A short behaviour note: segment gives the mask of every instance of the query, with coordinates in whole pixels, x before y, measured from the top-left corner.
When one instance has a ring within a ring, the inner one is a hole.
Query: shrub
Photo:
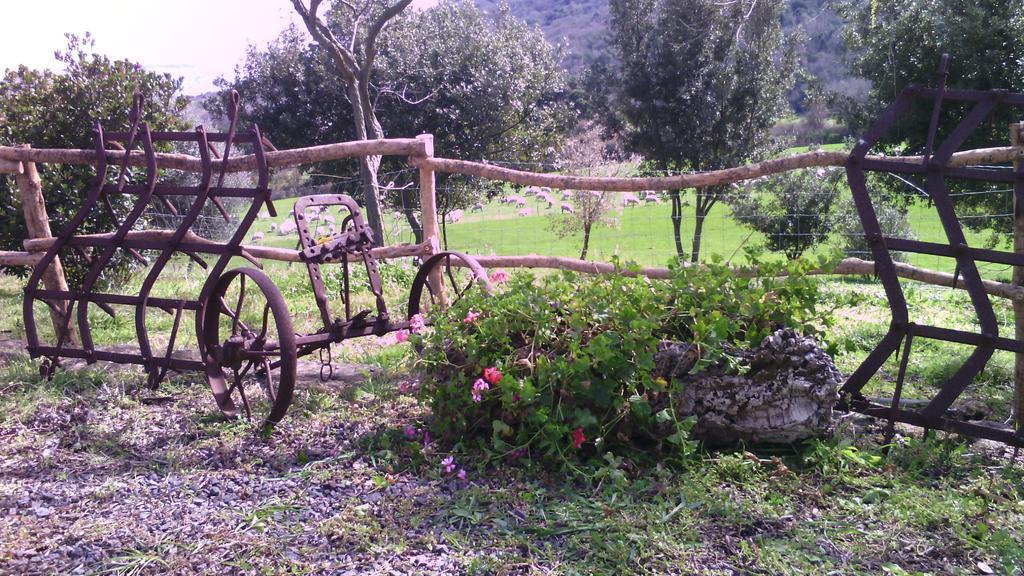
[[[730,202],[734,218],[743,224],[765,235],[767,244],[771,249],[785,253],[788,259],[798,259],[806,250],[826,239],[833,223],[833,207],[841,189],[842,171],[820,169],[814,170],[797,170],[770,176],[748,188],[746,192]]]
[[[672,404],[681,386],[653,375],[657,344],[666,339],[695,343],[701,355],[696,369],[731,358],[731,347],[753,345],[781,325],[812,333],[821,319],[816,315],[817,284],[804,274],[810,264],[800,261],[783,264],[762,264],[764,273],[772,276],[785,269],[789,276],[751,278],[717,262],[702,266],[676,266],[669,281],[614,276],[584,277],[568,272],[537,277],[518,273],[494,295],[471,295],[432,317],[433,329],[411,336],[421,353],[417,363],[425,374],[422,390],[433,411],[433,433],[454,442],[478,443],[497,457],[527,457],[557,464],[613,451],[636,458],[684,456],[694,448],[687,435],[692,422],[678,420]]]
[[[846,255],[872,259],[871,251],[866,240],[864,229],[852,198],[848,198],[839,204],[835,220],[834,230],[838,237],[841,249]],[[916,238],[907,216],[907,211],[891,202],[875,202],[874,207],[883,235],[890,237],[914,239]],[[892,258],[897,261],[905,260],[904,254],[900,252],[891,252]]]

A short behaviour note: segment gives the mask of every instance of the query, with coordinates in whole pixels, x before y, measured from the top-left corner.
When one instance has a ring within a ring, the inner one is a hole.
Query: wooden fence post
[[[23,172],[15,176],[18,187],[28,234],[33,239],[52,237],[49,221],[45,205],[40,177],[34,162],[23,162]],[[68,288],[59,256],[44,273],[43,278],[44,289],[67,292]],[[59,337],[64,325],[64,316],[68,309],[66,301],[58,301],[55,307],[50,307],[50,314],[55,332],[55,337]],[[69,324],[68,343],[76,345],[80,342],[75,328]],[[29,145],[21,145],[23,149]]]
[[[1014,253],[1019,254],[1024,254],[1024,182],[1016,180],[1014,186],[1013,204],[1014,224]],[[1018,430],[1024,428],[1024,353],[1016,353],[1015,358],[1014,381],[1014,395],[1013,414],[1015,418],[1015,423]],[[1024,302],[1014,300],[1013,304],[1015,331],[1015,338],[1019,341],[1024,341]],[[1010,140],[1011,146],[1021,146],[1024,142],[1024,122],[1010,124]],[[1012,274],[1012,283],[1016,286],[1024,285],[1024,266],[1014,266]],[[1018,175],[1023,168],[1024,161],[1016,160],[1014,164],[1015,171]]]
[[[421,207],[423,234],[423,243],[429,246],[431,255],[440,252],[440,235],[437,210],[435,179],[435,173],[432,167],[425,163],[419,166],[420,203]],[[446,302],[443,281],[440,270],[436,268],[428,277],[429,285],[437,299],[443,306]],[[426,158],[432,158],[434,154],[433,134],[422,134],[415,138],[424,144],[424,154]]]

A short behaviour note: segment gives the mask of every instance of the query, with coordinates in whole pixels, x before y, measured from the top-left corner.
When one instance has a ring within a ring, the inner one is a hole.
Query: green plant
[[[499,457],[569,463],[610,452],[634,461],[653,457],[686,460],[697,450],[688,433],[696,420],[678,416],[674,403],[682,391],[678,381],[670,382],[654,374],[656,349],[661,340],[686,341],[699,347],[698,369],[732,358],[731,350],[755,344],[782,325],[813,333],[821,320],[814,311],[818,285],[804,275],[810,262],[758,263],[766,277],[756,277],[754,269],[736,270],[716,261],[705,266],[675,265],[670,281],[655,281],[612,274],[587,279],[568,272],[540,277],[517,273],[497,295],[472,295],[433,315],[433,330],[411,336],[421,352],[417,364],[426,375],[422,389],[433,411],[433,432],[454,442],[475,441]],[[785,269],[787,277],[774,278]]]
[[[181,93],[181,80],[146,70],[136,63],[126,60],[114,60],[93,51],[93,39],[87,34],[83,39],[69,34],[67,48],[54,54],[64,71],[34,70],[24,66],[7,70],[0,77],[0,145],[30,144],[39,148],[91,148],[95,146],[92,129],[99,122],[107,131],[126,130],[129,125],[128,115],[135,90],[145,95],[143,120],[157,130],[184,128],[182,118],[188,99]],[[51,228],[55,234],[74,216],[95,180],[94,168],[57,163],[46,163],[39,166]],[[0,178],[0,247],[21,250],[23,240],[28,236],[14,178]],[[124,250],[118,252],[102,274],[101,283],[115,285],[125,280],[134,263]],[[116,222],[104,209],[95,209],[79,228],[79,233],[110,232]],[[61,255],[65,270],[72,285],[83,278],[88,267],[82,257],[70,251]],[[108,198],[113,211],[122,219],[129,211],[134,201],[130,195],[113,194]],[[15,267],[9,273],[23,274],[26,270]]]
[[[852,198],[848,198],[838,204],[833,229],[839,239],[839,246],[848,255],[869,259],[873,259],[870,248],[865,237],[865,232]],[[883,234],[890,237],[916,239],[917,237],[909,222],[907,210],[898,206],[898,202],[893,202],[881,197],[874,205],[874,210]],[[904,261],[906,257],[905,253],[890,251],[893,260]]]
[[[832,210],[839,195],[842,172],[820,168],[814,171],[807,169],[777,174],[747,188],[746,192],[729,201],[734,218],[744,225],[765,235],[765,242],[773,250],[785,253],[788,259],[798,259],[804,252],[827,238],[834,220]]]

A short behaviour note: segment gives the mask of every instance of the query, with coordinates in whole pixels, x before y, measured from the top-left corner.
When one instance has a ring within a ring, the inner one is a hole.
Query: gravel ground
[[[432,475],[395,472],[367,446],[383,429],[419,417],[417,402],[408,397],[391,398],[386,407],[371,395],[355,392],[366,372],[359,367],[336,365],[335,378],[324,385],[309,377],[319,368],[311,362],[304,365],[296,401],[282,426],[268,439],[261,439],[239,424],[226,423],[219,417],[203,381],[173,383],[153,393],[122,384],[138,380],[139,375],[102,367],[95,387],[32,401],[23,414],[6,418],[0,430],[0,573],[302,573],[367,574],[458,573],[476,551],[454,550],[446,541],[447,521],[436,514],[466,484]]]

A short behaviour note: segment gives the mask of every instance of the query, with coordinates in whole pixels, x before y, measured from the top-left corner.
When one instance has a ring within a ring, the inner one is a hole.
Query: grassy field
[[[553,231],[552,222],[560,217],[558,203],[551,209],[527,197],[532,214],[525,217],[516,215],[519,209],[492,200],[479,212],[467,211],[460,222],[445,225],[448,248],[472,254],[523,255],[531,254],[578,257],[582,246],[582,234],[561,238]],[[588,260],[609,261],[614,255],[648,266],[662,266],[675,257],[670,204],[664,201],[659,203],[627,208],[616,207],[609,215],[616,221],[612,227],[595,226],[591,237]],[[713,254],[739,264],[744,261],[743,247],[764,244],[764,236],[734,221],[727,205],[719,204],[713,208],[705,223],[702,242],[702,256],[709,259]],[[911,205],[908,218],[917,239],[934,242],[948,242],[935,210],[922,201]],[[263,245],[295,248],[296,235],[281,236],[269,230],[272,223],[278,225],[288,218],[295,199],[276,200],[279,218],[256,221],[251,232],[264,232]],[[385,215],[385,234],[389,243],[412,242],[412,236],[404,219]],[[955,262],[948,258],[911,253],[906,261],[916,266],[949,272],[955,270]],[[692,206],[686,205],[680,233],[685,251],[689,249],[692,242],[694,220]],[[990,278],[1008,278],[1009,274],[1005,266],[982,265],[983,274]],[[971,246],[985,246],[989,239],[989,234],[964,230]],[[840,246],[840,239],[834,234],[817,252],[827,252],[831,246]],[[869,254],[859,255],[870,260]]]

